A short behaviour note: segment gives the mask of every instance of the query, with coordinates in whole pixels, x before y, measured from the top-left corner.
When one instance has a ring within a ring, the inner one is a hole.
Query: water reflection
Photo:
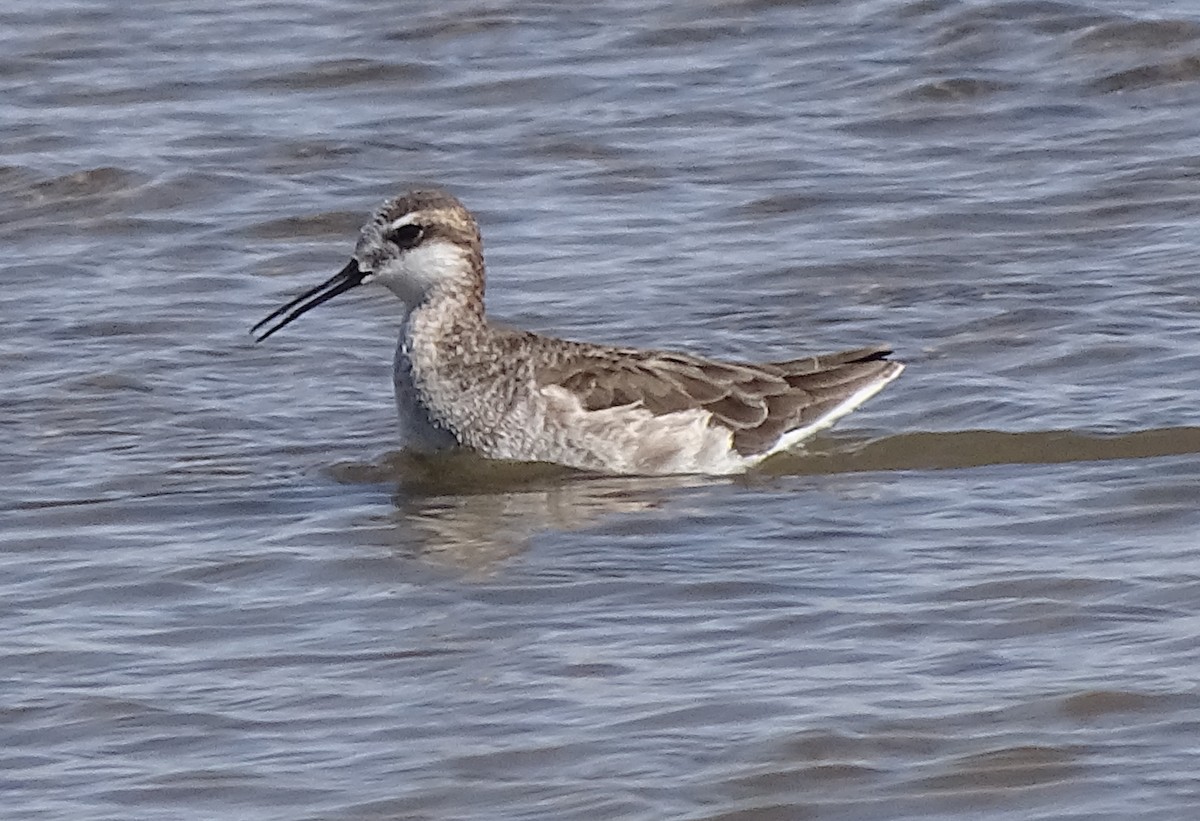
[[[487,460],[465,453],[432,457],[392,452],[375,464],[341,464],[334,469],[338,480],[348,482],[395,482],[398,487],[392,498],[397,510],[389,517],[391,547],[421,560],[477,574],[486,574],[527,547],[531,539],[542,533],[576,531],[592,526],[613,515],[643,513],[662,507],[679,490],[729,480],[698,476],[656,477],[613,477],[588,474],[554,465]]]
[[[754,483],[779,477],[939,469],[958,469],[1001,464],[1050,464],[1132,459],[1200,453],[1200,428],[1180,427],[1106,436],[1067,431],[1007,432],[994,431],[918,432],[880,438],[822,437],[811,443],[807,451],[780,455],[745,477],[719,478],[696,476],[658,477],[613,477],[588,474],[553,465],[484,460],[467,453],[430,457],[395,452],[374,463],[342,463],[333,468],[334,477],[348,484],[394,484],[394,511],[386,518],[380,539],[388,548],[420,560],[474,574],[491,574],[501,563],[523,551],[538,534],[583,530],[616,515],[643,514],[663,507],[685,489],[730,482]]]

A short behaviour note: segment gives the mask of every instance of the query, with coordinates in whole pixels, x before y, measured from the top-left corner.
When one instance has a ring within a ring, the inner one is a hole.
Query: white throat
[[[367,281],[374,281],[385,286],[404,302],[410,309],[426,301],[433,292],[441,287],[471,287],[473,274],[468,257],[463,249],[452,243],[436,239],[421,244],[397,257],[386,261],[370,275]]]

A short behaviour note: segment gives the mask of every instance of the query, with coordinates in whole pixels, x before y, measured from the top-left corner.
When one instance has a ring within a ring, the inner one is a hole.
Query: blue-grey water
[[[1200,5],[1133,0],[977,0],[449,2],[6,0],[0,16],[0,817],[16,819],[433,819],[1194,818],[1200,802],[1200,284]],[[888,341],[910,366],[901,379],[810,447],[737,480],[608,478],[470,463],[429,464],[398,454],[389,376],[399,305],[369,288],[333,302],[259,346],[246,330],[281,301],[342,267],[361,219],[383,198],[417,183],[446,186],[478,213],[488,246],[490,311],[511,323],[568,337],[762,360]]]

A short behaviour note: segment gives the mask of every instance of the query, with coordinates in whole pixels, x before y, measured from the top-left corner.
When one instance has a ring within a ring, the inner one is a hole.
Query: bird
[[[279,307],[250,329],[260,343],[316,306],[363,284],[376,283],[390,290],[404,304],[393,377],[403,449],[421,454],[464,449],[488,459],[552,463],[590,472],[618,475],[735,474],[751,469],[772,455],[793,448],[862,404],[901,374],[904,364],[889,358],[893,349],[883,345],[758,364],[716,360],[681,352],[608,346],[553,337],[494,324],[484,312],[485,268],[481,233],[475,217],[455,196],[441,189],[414,190],[384,201],[361,228],[351,259],[337,274]]]

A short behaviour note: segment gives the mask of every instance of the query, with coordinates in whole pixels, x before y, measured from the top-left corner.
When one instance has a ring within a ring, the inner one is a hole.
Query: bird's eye
[[[397,227],[387,234],[387,239],[395,244],[402,249],[406,249],[414,247],[420,240],[423,236],[424,230],[420,225],[409,223]]]

